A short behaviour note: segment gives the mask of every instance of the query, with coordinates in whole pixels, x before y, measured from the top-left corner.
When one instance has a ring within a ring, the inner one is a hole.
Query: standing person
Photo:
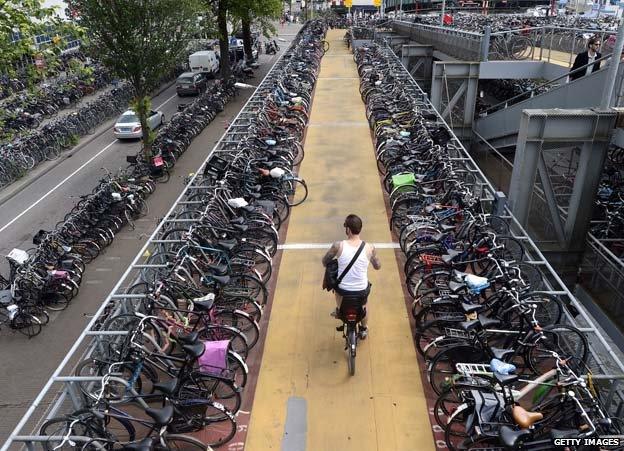
[[[367,324],[368,320],[365,307],[370,290],[371,285],[368,280],[367,274],[369,263],[377,270],[381,269],[381,264],[376,254],[376,250],[372,244],[366,243],[349,270],[343,277],[335,291],[336,309],[331,315],[338,318],[343,296],[357,297],[361,299],[364,310],[364,316],[361,321],[360,332],[360,338],[364,339],[368,334]],[[334,258],[338,260],[338,275],[340,276],[353,259],[363,243],[360,237],[362,226],[362,221],[356,214],[351,214],[346,217],[343,225],[348,239],[334,242],[322,260],[323,265],[327,266]]]
[[[600,39],[596,37],[593,37],[589,39],[587,44],[588,50],[577,55],[571,69],[570,80],[575,80],[596,71],[600,69],[601,62],[597,62],[588,66],[585,70],[581,70],[571,73],[576,69],[580,68],[602,57],[601,52],[598,52],[601,44]]]

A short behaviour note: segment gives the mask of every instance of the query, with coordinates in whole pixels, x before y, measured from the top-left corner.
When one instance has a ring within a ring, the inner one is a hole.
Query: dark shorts
[[[335,290],[338,294],[344,298],[346,297],[353,298],[357,298],[361,299],[361,304],[362,306],[366,305],[371,289],[371,285],[370,282],[365,290],[355,291],[349,291],[341,289],[338,286]]]

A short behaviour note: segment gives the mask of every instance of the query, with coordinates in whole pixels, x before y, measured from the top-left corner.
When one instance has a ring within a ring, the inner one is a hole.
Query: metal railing
[[[530,27],[501,31],[490,31],[488,26],[482,33],[446,27],[396,20],[392,22],[392,27],[395,32],[419,43],[433,45],[436,49],[454,58],[471,61],[486,61],[490,59],[507,59],[511,60],[532,59],[549,62],[553,62],[570,67],[576,54],[586,49],[586,41],[588,36],[595,36],[601,39],[603,53],[612,51],[615,40],[616,31],[610,31],[595,29],[570,28],[553,26]],[[511,45],[513,40],[499,39],[508,34],[517,36],[530,47],[525,49],[500,48],[504,45]]]
[[[521,101],[527,100],[534,97],[536,92],[541,93],[545,92],[544,88],[554,87],[553,85],[559,86],[560,82],[565,82],[571,74],[574,74],[579,72],[586,71],[587,67],[591,66],[597,63],[601,63],[611,58],[611,54],[607,54],[592,62],[578,68],[570,72],[540,84],[522,93],[505,100],[488,108],[480,114],[486,115],[504,109],[511,105],[515,104]],[[604,67],[599,70],[606,70]]]
[[[175,218],[180,211],[197,202],[184,200],[202,186],[198,176],[209,161],[216,156],[239,153],[238,145],[244,134],[239,130],[246,130],[251,123],[251,118],[257,115],[256,108],[265,102],[267,90],[273,88],[276,75],[279,75],[282,66],[288,64],[289,59],[282,56],[277,61],[232,122],[225,133],[206,157],[167,213],[142,247],[54,372],[33,402],[0,450],[18,449],[23,443],[30,450],[35,450],[34,444],[50,439],[28,433],[35,430],[42,420],[82,408],[82,396],[77,383],[85,381],[83,377],[62,374],[72,374],[73,369],[70,365],[76,358],[80,361],[98,352],[107,340],[128,334],[124,331],[99,331],[101,321],[111,314],[130,312],[133,308],[132,303],[146,295],[140,294],[128,294],[126,290],[140,279],[141,269],[158,267],[160,265],[144,264],[146,255],[150,255],[158,252],[161,241],[157,239],[166,224],[183,221]],[[27,426],[30,431],[23,431]],[[186,222],[194,221],[188,218]]]
[[[403,21],[394,21],[391,26],[395,32],[421,44],[433,45],[435,49],[448,55],[455,58],[466,60],[481,61],[483,34],[437,26],[419,24]]]

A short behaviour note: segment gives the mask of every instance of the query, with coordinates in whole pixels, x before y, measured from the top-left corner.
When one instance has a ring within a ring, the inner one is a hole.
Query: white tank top
[[[360,291],[366,289],[368,285],[367,270],[368,270],[369,260],[365,247],[360,254],[355,262],[339,284],[339,288],[348,291]],[[351,246],[346,240],[342,242],[342,252],[338,259],[338,276],[340,276],[354,256],[360,246]]]

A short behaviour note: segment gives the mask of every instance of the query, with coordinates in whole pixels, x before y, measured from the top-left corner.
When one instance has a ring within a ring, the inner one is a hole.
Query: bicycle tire
[[[427,377],[431,386],[439,397],[444,387],[448,386],[449,382],[448,378],[456,374],[455,364],[460,362],[465,363],[480,363],[488,361],[485,351],[470,345],[460,345],[444,349],[438,353],[434,359],[429,364]]]
[[[211,446],[204,443],[192,437],[184,435],[178,434],[166,434],[163,438],[167,450],[176,451],[212,451]]]
[[[247,339],[249,349],[253,348],[256,344],[259,338],[260,332],[258,324],[253,319],[251,316],[244,312],[236,310],[223,309],[218,311],[215,315],[215,320],[218,324],[234,328],[240,331]]]
[[[107,440],[119,442],[130,442],[135,440],[136,432],[134,427],[130,421],[123,420],[112,416],[107,416],[105,425],[101,424],[102,420],[97,419],[90,409],[81,409],[69,415],[62,417],[53,418],[43,423],[39,430],[39,434],[45,436],[65,436],[69,430],[71,423],[76,420],[80,420],[72,426],[72,430],[76,430],[76,424],[81,425],[83,429],[77,435],[81,435],[94,438],[101,438],[106,435]],[[60,442],[53,442],[53,446],[48,442],[43,442],[42,446],[45,451],[61,450],[65,449],[70,450],[75,450],[75,447],[67,443],[68,447],[57,448]]]
[[[281,182],[281,191],[286,194],[288,201],[289,206],[292,207],[297,206],[301,204],[307,199],[308,195],[308,189],[307,185],[303,179],[297,178],[292,179]]]
[[[42,324],[40,320],[35,316],[29,313],[19,311],[14,317],[11,321],[10,326],[11,328],[28,337],[29,339],[37,335],[41,332],[42,328]]]
[[[555,324],[549,326],[543,327],[542,332],[544,337],[535,343],[535,345],[529,348],[527,354],[527,363],[531,370],[538,374],[540,373],[544,366],[549,366],[549,370],[553,365],[553,359],[551,354],[547,352],[540,354],[540,348],[557,352],[561,359],[573,358],[581,363],[576,370],[580,370],[584,369],[587,362],[589,347],[587,339],[584,333],[580,331],[575,327],[563,324]],[[540,363],[546,361],[544,365]]]
[[[242,402],[241,393],[241,389],[236,386],[233,381],[230,381],[223,378],[217,378],[208,374],[197,372],[192,372],[182,381],[176,394],[178,399],[209,399],[216,401],[224,406],[226,410],[235,415],[239,411]]]

